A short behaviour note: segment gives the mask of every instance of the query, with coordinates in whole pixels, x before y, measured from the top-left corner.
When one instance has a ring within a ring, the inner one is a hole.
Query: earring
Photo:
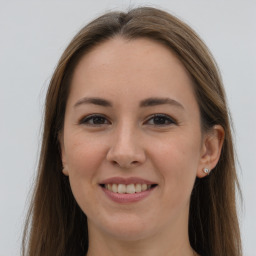
[[[65,166],[64,168],[63,166],[62,173],[67,176],[68,174],[68,170]]]
[[[205,174],[209,175],[210,174],[210,170],[208,168],[204,168],[203,171]]]

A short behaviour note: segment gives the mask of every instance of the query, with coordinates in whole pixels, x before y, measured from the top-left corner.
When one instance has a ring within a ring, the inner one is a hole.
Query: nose
[[[142,164],[145,162],[146,158],[145,150],[144,150],[141,139],[138,133],[134,129],[130,128],[126,125],[124,125],[113,131],[113,136],[111,140],[111,144],[107,154],[107,161],[111,162],[114,165],[124,169],[128,169],[133,168]]]

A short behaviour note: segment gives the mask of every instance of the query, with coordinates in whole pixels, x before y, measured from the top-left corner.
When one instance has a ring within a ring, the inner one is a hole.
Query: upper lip
[[[145,184],[149,185],[156,184],[158,183],[154,182],[141,178],[137,177],[122,178],[124,177],[112,177],[101,181],[99,184],[126,184],[124,185],[133,184]]]

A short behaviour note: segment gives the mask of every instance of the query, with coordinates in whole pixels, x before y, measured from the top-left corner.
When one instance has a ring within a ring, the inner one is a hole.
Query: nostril
[[[113,165],[118,166],[119,166],[118,162],[116,161],[112,161]]]
[[[114,166],[117,166],[123,168],[130,168],[135,166],[139,164],[139,161],[131,161],[133,162],[126,161],[128,162],[123,161],[117,162],[119,161],[114,160],[112,161],[111,161]]]

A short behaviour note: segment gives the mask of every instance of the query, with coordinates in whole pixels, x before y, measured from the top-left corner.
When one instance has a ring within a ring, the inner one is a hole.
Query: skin
[[[93,49],[82,58],[75,70],[67,103],[64,125],[60,138],[64,174],[69,176],[72,191],[78,203],[88,218],[89,242],[88,256],[98,255],[102,256],[109,255],[137,255],[182,256],[195,255],[189,243],[188,228],[189,201],[196,176],[202,179],[205,175],[202,168],[212,169],[218,161],[224,136],[223,129],[219,126],[214,126],[211,132],[205,133],[201,132],[199,108],[193,92],[191,79],[181,63],[170,50],[158,43],[147,39],[126,40],[120,37],[116,37],[105,42]],[[147,197],[137,203],[120,204],[112,201],[105,194],[99,184],[103,180],[115,176],[122,177],[138,177],[153,181],[158,185]],[[152,97],[173,99],[171,103],[159,104],[152,106],[140,106],[142,101]],[[95,97],[109,101],[112,106],[101,106],[81,99]],[[92,114],[100,115],[99,124],[95,124],[95,118],[85,119]],[[169,116],[158,119],[152,117],[153,114],[162,114]]]

